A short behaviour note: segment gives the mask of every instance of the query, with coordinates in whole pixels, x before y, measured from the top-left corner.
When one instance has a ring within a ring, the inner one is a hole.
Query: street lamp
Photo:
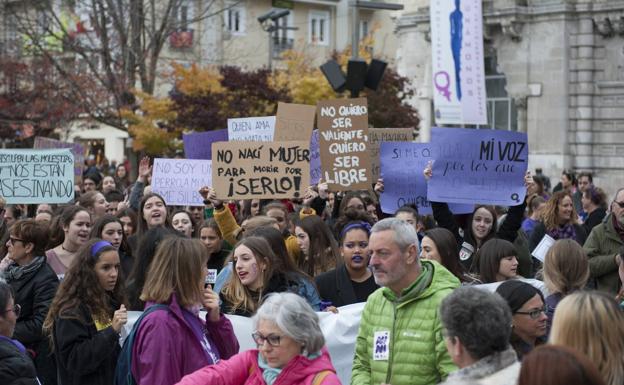
[[[268,33],[269,39],[269,57],[268,66],[270,71],[272,69],[273,51],[273,43],[272,33],[280,29],[297,29],[295,28],[283,27],[279,27],[279,19],[286,17],[290,14],[290,10],[272,10],[256,18],[261,25],[263,30]]]
[[[347,88],[350,92],[352,97],[357,97],[360,91],[366,87],[373,90],[377,90],[382,77],[387,65],[384,61],[373,59],[369,65],[363,60],[358,57],[359,53],[359,9],[388,10],[401,10],[405,7],[400,4],[396,4],[357,0],[352,0],[349,5],[353,8],[352,39],[352,56],[348,63],[347,74],[345,75],[338,64],[335,60],[331,60],[321,66],[321,70],[335,92],[342,92]]]

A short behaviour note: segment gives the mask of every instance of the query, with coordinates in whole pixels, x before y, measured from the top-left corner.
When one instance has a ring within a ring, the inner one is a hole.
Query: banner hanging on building
[[[483,47],[482,12],[481,0],[440,0],[430,2],[433,89],[434,97],[434,114],[436,124],[460,125],[465,124],[487,124],[487,115],[484,64]]]

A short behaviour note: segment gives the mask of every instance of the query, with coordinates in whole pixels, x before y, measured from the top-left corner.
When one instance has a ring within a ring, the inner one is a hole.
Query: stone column
[[[575,96],[576,102],[573,106],[574,115],[571,118],[576,121],[576,128],[573,139],[574,168],[578,170],[592,170],[594,165],[593,163],[592,146],[593,139],[592,134],[593,115],[594,75],[595,68],[594,57],[594,24],[591,16],[579,18],[579,29],[576,38],[577,59],[572,70],[576,72],[576,86],[573,92]]]

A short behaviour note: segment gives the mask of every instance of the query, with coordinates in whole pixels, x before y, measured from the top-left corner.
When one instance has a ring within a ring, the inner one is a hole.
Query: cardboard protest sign
[[[485,129],[436,128],[432,129],[432,144],[438,149],[432,170],[433,176],[428,184],[427,196],[431,201],[512,206],[520,204],[524,200],[526,193],[524,178],[528,162],[528,148],[527,133]]]
[[[254,117],[244,118],[228,119],[228,135],[229,141],[273,141],[275,128],[275,116],[268,116],[266,117]]]
[[[21,149],[1,149],[0,154],[0,195],[10,204],[66,203],[74,199],[74,157],[70,149],[55,149],[43,150]]]
[[[367,101],[365,97],[356,99],[339,99],[319,102],[317,108],[317,123],[319,130],[322,172],[323,178],[328,184],[330,190],[335,191],[366,190],[370,188],[373,182],[371,172],[371,164],[370,157]]]
[[[419,214],[432,214],[431,204],[427,197],[427,183],[423,173],[427,163],[435,158],[434,147],[429,143],[399,142],[382,142],[380,148],[381,176],[384,180],[384,191],[380,197],[381,210],[385,213],[394,214],[397,209],[407,204],[415,204],[418,208]],[[473,211],[473,205],[457,204],[450,203],[448,208],[455,214],[469,213]]]
[[[214,163],[212,181],[219,199],[294,198],[302,196],[310,181],[310,158],[309,141],[294,141],[290,142],[223,142],[213,143]]]
[[[319,135],[318,130],[313,130],[312,135],[310,141],[310,185],[316,185],[320,182],[322,172],[321,169],[321,164],[319,142]]]
[[[84,147],[79,143],[70,143],[43,137],[35,137],[34,146],[35,149],[60,149],[69,148],[74,156],[74,171],[75,183],[80,184],[82,180],[82,176],[84,164],[84,156],[85,152]]]
[[[308,140],[314,128],[314,122],[316,111],[316,107],[310,105],[283,103],[279,101],[276,119],[274,141],[287,141]]]
[[[203,199],[198,192],[202,186],[212,186],[212,160],[172,159],[155,158],[154,160],[152,182],[152,191],[159,194],[164,198],[167,205],[196,206],[203,206]]]
[[[369,142],[371,162],[372,181],[375,182],[380,178],[380,163],[379,159],[380,143],[383,142],[411,142],[413,139],[413,128],[369,128]]]
[[[187,159],[212,159],[212,148],[211,144],[214,142],[224,141],[228,141],[228,134],[227,129],[217,130],[197,133],[183,134],[184,152]]]

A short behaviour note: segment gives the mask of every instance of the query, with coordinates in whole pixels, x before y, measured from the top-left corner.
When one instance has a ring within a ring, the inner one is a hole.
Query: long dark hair
[[[165,219],[164,226],[171,228],[171,226],[168,214],[167,205],[163,197],[156,193],[151,192],[143,196],[143,197],[140,203],[139,208],[137,215],[137,219],[138,225],[135,233],[140,236],[147,232],[149,228],[143,214],[143,210],[146,203],[150,198],[155,197],[159,198],[162,202],[165,208]]]
[[[436,228],[425,231],[425,236],[431,239],[431,241],[435,244],[443,266],[463,282],[467,280],[465,275],[465,271],[459,259],[459,252],[457,246],[457,241],[452,232],[444,228]]]
[[[142,311],[144,304],[139,298],[142,292],[148,270],[156,252],[157,247],[163,239],[172,236],[176,236],[180,237],[183,236],[173,229],[159,226],[149,230],[139,239],[138,246],[138,250],[136,254],[133,268],[128,281],[128,286],[127,290],[130,304],[129,310],[133,310]]]
[[[487,205],[477,205],[474,209],[472,214],[470,215],[467,227],[464,232],[465,236],[464,237],[465,240],[476,248],[478,244],[481,245],[488,241],[496,236],[497,228],[497,215],[495,210],[493,206]],[[476,212],[482,208],[486,210],[492,215],[492,226],[489,231],[486,235],[480,242],[480,244],[478,242],[472,231],[472,226],[473,218]]]
[[[297,222],[296,226],[300,227],[309,237],[309,254],[307,258],[300,258],[299,263],[299,268],[312,277],[319,273],[325,272],[335,267],[339,259],[338,245],[326,223],[318,215],[310,215]]]
[[[92,255],[92,246],[103,240],[95,238],[89,241],[79,249],[76,256],[59,287],[51,304],[43,326],[44,332],[50,336],[51,343],[53,343],[52,334],[54,323],[57,318],[75,318],[84,323],[90,322],[85,319],[79,319],[80,315],[75,312],[78,307],[83,306],[87,308],[94,321],[105,323],[110,322],[115,309],[112,308],[111,300],[118,304],[126,304],[125,289],[125,284],[122,274],[118,275],[116,284],[112,292],[108,293],[100,284],[95,271],[95,266],[102,254],[109,251],[116,251],[113,246],[103,246]]]
[[[484,283],[489,283],[496,282],[496,276],[500,267],[500,261],[507,256],[517,256],[517,252],[514,246],[511,242],[501,239],[495,238],[488,241],[477,251],[475,259],[473,262],[475,264],[480,275],[480,280]]]
[[[65,206],[60,209],[60,213],[54,216],[50,224],[49,229],[50,234],[47,249],[51,249],[63,243],[65,234],[64,231],[64,227],[68,227],[77,214],[83,211],[91,215],[88,210],[80,206],[75,206]]]
[[[131,255],[131,250],[126,238],[125,233],[123,230],[123,224],[118,217],[112,215],[106,214],[97,220],[91,229],[90,238],[102,238],[102,233],[105,226],[110,223],[119,223],[122,229],[122,238],[119,250],[125,255],[127,256]]]

